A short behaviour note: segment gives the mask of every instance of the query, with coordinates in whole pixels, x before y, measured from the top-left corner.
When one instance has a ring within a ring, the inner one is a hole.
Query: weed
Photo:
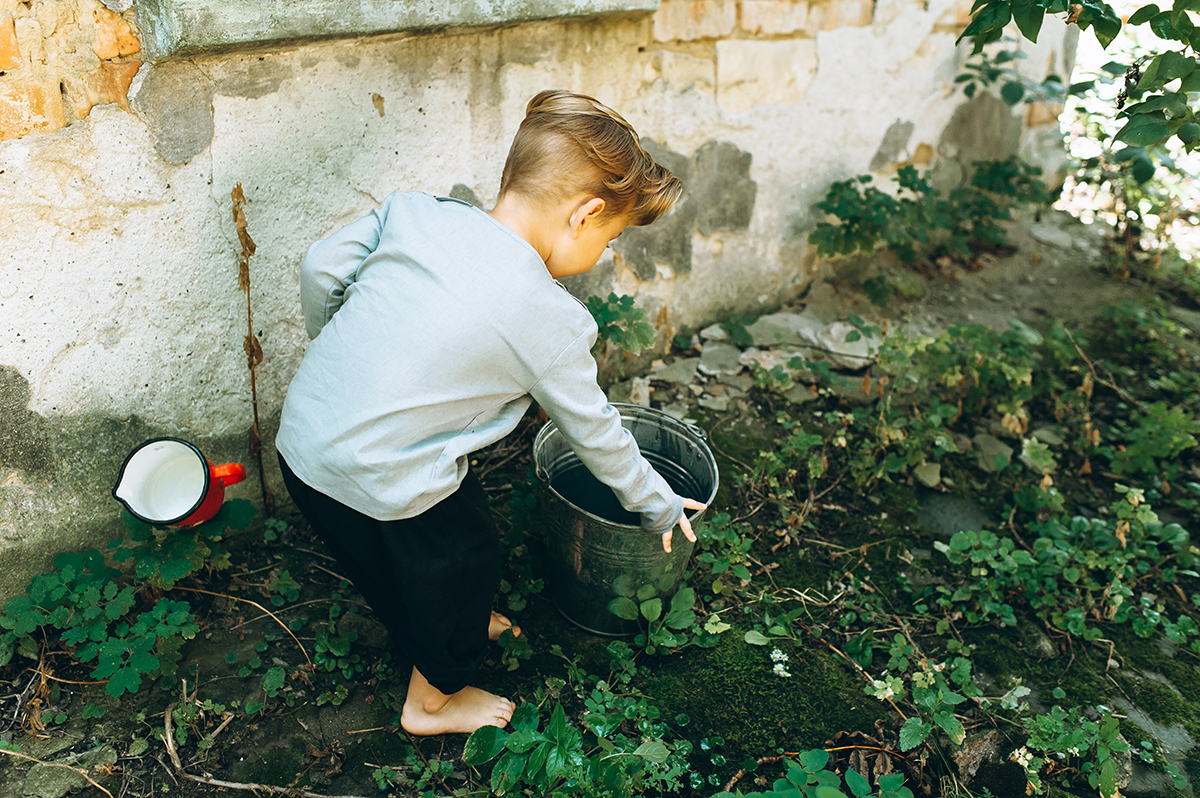
[[[606,300],[596,296],[589,296],[585,304],[595,319],[599,329],[597,347],[607,342],[631,355],[636,355],[644,349],[654,346],[656,332],[654,326],[644,320],[645,309],[635,307],[633,297],[625,295],[618,296],[614,291]]]

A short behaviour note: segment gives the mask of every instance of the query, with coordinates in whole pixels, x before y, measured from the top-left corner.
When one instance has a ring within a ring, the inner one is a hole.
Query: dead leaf
[[[1043,476],[1040,485],[1041,489],[1046,490],[1053,486],[1053,480],[1050,474],[1048,473]]]
[[[1001,423],[1004,428],[1018,435],[1022,435],[1026,432],[1028,424],[1028,419],[1024,417],[1023,411],[1017,414],[1007,413],[1002,417]]]
[[[372,101],[380,117],[384,117],[385,114],[384,109],[384,97],[377,93],[372,93]]]
[[[1070,4],[1068,16],[1065,21],[1068,24],[1076,23],[1083,9],[1083,4]]]
[[[1089,461],[1085,460],[1078,473],[1081,475],[1087,475],[1092,473],[1092,468]]]
[[[1121,544],[1123,548],[1127,548],[1127,534],[1130,529],[1130,523],[1126,520],[1121,520],[1116,524],[1115,531],[1115,535]]]
[[[257,337],[252,334],[245,336],[244,343],[244,350],[248,357],[251,369],[263,361],[263,351]]]
[[[872,383],[871,374],[868,372],[864,374],[861,387],[865,397],[870,398]]]

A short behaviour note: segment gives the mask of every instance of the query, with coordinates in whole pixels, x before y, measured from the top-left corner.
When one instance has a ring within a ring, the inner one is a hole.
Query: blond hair
[[[640,145],[634,128],[616,112],[589,96],[561,90],[546,90],[532,98],[511,147],[503,171],[500,189],[501,198],[511,191],[522,195],[546,208],[584,193],[606,200],[605,217],[628,213],[631,225],[648,225],[670,209],[683,191],[678,177],[654,161]]]

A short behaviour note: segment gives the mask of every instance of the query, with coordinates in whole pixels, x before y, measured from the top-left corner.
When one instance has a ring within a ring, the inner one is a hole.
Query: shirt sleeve
[[[382,229],[394,196],[392,194],[382,205],[363,218],[349,224],[330,236],[311,245],[302,263],[300,272],[301,303],[307,332],[311,340],[315,338],[342,305],[347,288],[352,284],[362,263],[378,246]]]
[[[622,425],[618,411],[609,402],[597,383],[597,366],[589,350],[596,334],[592,331],[576,338],[530,390],[531,395],[554,421],[575,453],[596,478],[612,488],[626,510],[640,514],[642,529],[659,535],[670,531],[683,515],[683,502],[640,452],[632,434]]]

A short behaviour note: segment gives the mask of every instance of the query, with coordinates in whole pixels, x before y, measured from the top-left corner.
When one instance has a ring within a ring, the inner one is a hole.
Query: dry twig
[[[84,770],[63,764],[43,761],[35,757],[5,748],[0,748],[0,753],[14,757],[30,761],[44,766],[62,768],[72,771],[84,777],[88,782],[101,791],[110,798],[114,798],[111,792],[97,782]]]

